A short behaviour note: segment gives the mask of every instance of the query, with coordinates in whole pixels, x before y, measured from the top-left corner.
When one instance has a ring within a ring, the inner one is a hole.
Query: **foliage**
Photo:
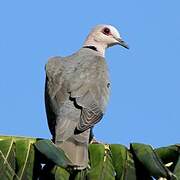
[[[93,144],[89,145],[89,155],[90,163],[89,161],[90,168],[80,171],[70,169],[67,165],[69,160],[63,151],[55,146],[50,140],[24,137],[4,136],[0,136],[0,180],[7,180],[47,180],[82,180],[86,179],[89,180],[145,180],[158,179],[162,177],[171,180],[180,179],[180,144],[154,149],[149,145],[137,143],[132,143],[129,148],[119,144]]]

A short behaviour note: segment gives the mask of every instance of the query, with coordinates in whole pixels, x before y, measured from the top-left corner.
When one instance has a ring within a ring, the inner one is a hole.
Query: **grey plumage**
[[[90,128],[94,126],[94,124],[101,120],[109,97],[109,82],[107,66],[104,58],[98,55],[97,51],[92,50],[87,48],[82,48],[76,53],[71,56],[62,58],[58,57],[51,58],[46,65],[46,88],[45,92],[46,108],[48,120],[49,127],[54,139],[55,143],[64,150],[69,157],[72,162],[72,166],[77,166],[82,169],[86,167],[88,162],[88,148]]]
[[[105,111],[109,96],[109,86],[110,84],[108,76],[108,71],[104,56],[105,52],[105,49],[114,45],[118,44],[126,48],[128,48],[127,44],[122,39],[116,28],[110,25],[98,25],[90,33],[85,41],[84,46],[76,53],[70,56],[62,58],[58,57],[51,58],[46,65],[46,76],[45,99],[46,109],[49,128],[53,137],[55,144],[64,150],[72,162],[73,163],[68,165],[81,169],[87,168],[88,162],[88,145],[90,136],[90,132],[95,124],[100,121]]]

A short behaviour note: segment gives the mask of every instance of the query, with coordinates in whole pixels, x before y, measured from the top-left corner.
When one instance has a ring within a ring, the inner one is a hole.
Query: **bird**
[[[110,47],[116,45],[120,45],[128,49],[130,48],[121,37],[119,32],[114,26],[107,24],[100,24],[102,25],[97,25],[92,29],[79,50],[71,55],[64,57],[56,56],[49,59],[45,66],[46,75],[45,86],[45,104],[48,124],[52,137],[53,141],[57,147],[62,149],[70,160],[68,166],[78,170],[82,170],[88,167],[88,145],[94,136],[92,130],[95,124],[101,120],[105,112],[109,98],[110,90],[110,82],[108,69],[105,58],[105,50]]]

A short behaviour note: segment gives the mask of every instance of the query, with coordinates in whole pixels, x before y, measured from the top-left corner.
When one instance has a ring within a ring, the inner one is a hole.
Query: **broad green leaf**
[[[4,164],[2,160],[0,162],[1,165],[2,163],[3,167],[3,168],[8,167],[10,170],[11,174],[13,174],[15,180],[30,180],[35,179],[35,173],[34,173],[37,168],[35,168],[36,164],[39,164],[36,162],[35,164],[35,159],[34,155],[35,153],[33,144],[36,140],[35,138],[17,137],[0,136],[0,149],[2,153],[2,157],[7,161],[8,166],[6,165],[5,167],[3,164]],[[2,179],[5,179],[5,177],[4,177],[0,175],[0,177],[3,177]],[[8,179],[11,179],[9,176]]]
[[[170,162],[176,162],[178,158],[179,154],[179,150],[178,146],[174,145],[170,145],[172,146],[158,148],[154,150],[161,159],[162,160],[164,164],[166,164]]]
[[[0,143],[0,175],[1,179],[6,180],[6,179],[9,180],[13,179],[14,176],[16,176],[15,171],[15,155],[14,144],[12,139],[10,139],[2,140],[1,138]]]
[[[0,177],[4,180],[13,180],[14,176],[15,176],[15,172],[13,168],[12,170],[12,167],[8,164],[10,163],[6,162],[5,158],[1,151],[0,152],[0,159],[1,165],[4,165],[0,167],[1,168],[0,173]],[[3,163],[4,162],[6,163]]]
[[[138,143],[132,143],[131,146],[131,150],[139,161],[146,169],[149,173],[150,175],[156,178],[164,177],[167,178],[168,178],[173,175],[172,174],[163,164],[161,160],[153,150],[151,146],[149,145],[142,144]]]
[[[136,171],[134,161],[131,154],[130,154],[128,150],[125,146],[117,144],[113,144],[109,147],[111,148],[113,164],[116,171],[116,180],[136,180]]]
[[[4,160],[7,161],[12,168],[13,169],[15,170],[15,156],[14,143],[12,139],[9,139],[5,140],[1,140],[0,143],[0,150],[6,159]]]
[[[142,179],[138,179],[136,175],[136,169],[134,160],[132,154],[128,151],[127,150],[125,169],[123,169],[123,173],[121,179],[122,180],[138,180],[136,179],[140,180],[144,180]],[[148,180],[147,178],[146,180]]]
[[[174,145],[153,150],[151,146],[137,143],[132,144],[129,151],[125,146],[116,144],[111,145],[93,144],[89,146],[89,153],[91,169],[90,170],[76,171],[71,171],[71,173],[64,169],[68,164],[70,162],[63,151],[55,146],[50,140],[45,140],[33,138],[25,137],[4,136],[0,136],[0,180],[46,180],[66,180],[70,179],[77,180],[85,179],[92,180],[151,180],[153,175],[155,178],[164,177],[169,178],[171,175],[171,180],[180,179],[180,145]],[[172,162],[174,163],[168,168],[177,176],[175,177],[163,164]],[[50,167],[41,169],[41,163],[46,164],[44,167]],[[39,178],[40,174],[45,175]],[[34,148],[34,144],[38,150],[38,151]],[[47,161],[47,158],[52,161]],[[54,165],[55,162],[58,166]]]
[[[23,177],[23,173],[24,174],[27,162],[29,153],[30,153],[30,147],[31,145],[28,140],[24,140],[24,139],[22,140],[17,140],[16,143],[16,151],[17,167],[17,171],[16,169],[17,174],[20,178]]]
[[[17,168],[17,174],[20,179],[25,180],[33,180],[34,176],[35,164],[35,150],[31,140],[29,139],[18,139],[20,140],[16,140],[16,150]]]
[[[122,178],[123,174],[123,170],[125,170],[126,164],[127,153],[128,149],[125,146],[117,144],[114,144],[110,145],[110,146],[112,154],[112,159],[114,167],[116,171],[116,179],[120,180]]]
[[[66,168],[70,162],[70,161],[62,149],[56,147],[54,143],[51,142],[53,141],[47,140],[40,140],[36,142],[35,145],[38,150],[50,160],[56,164],[56,165]]]
[[[97,144],[96,144],[89,145],[90,162],[91,168],[89,172],[87,174],[87,179],[92,180],[115,180],[115,175],[116,175],[112,162],[110,149],[109,149],[108,145]]]

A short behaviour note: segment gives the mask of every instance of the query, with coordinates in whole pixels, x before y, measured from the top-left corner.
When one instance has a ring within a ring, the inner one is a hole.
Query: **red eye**
[[[110,29],[106,27],[105,27],[102,32],[104,33],[102,34],[108,35],[112,34],[111,33]]]

